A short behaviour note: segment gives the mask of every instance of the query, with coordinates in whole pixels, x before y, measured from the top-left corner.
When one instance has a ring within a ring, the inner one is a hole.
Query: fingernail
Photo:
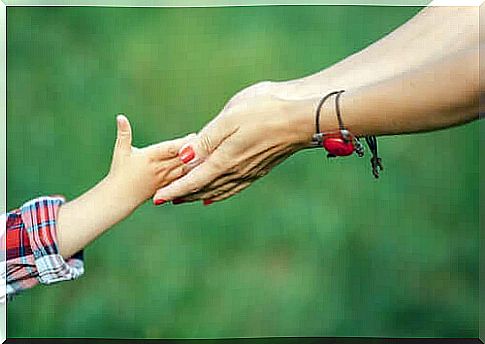
[[[154,203],[156,206],[166,203],[166,200],[162,199],[156,199],[158,200],[154,200]]]
[[[191,146],[186,146],[188,147],[183,148],[179,154],[179,157],[181,161],[185,164],[189,162],[195,158],[195,152]]]
[[[119,122],[121,122],[122,118],[125,116],[124,113],[118,113],[116,116],[116,120]]]
[[[214,203],[214,201],[209,199],[205,199],[204,201],[203,199],[203,203],[205,206],[212,205],[210,204]]]
[[[177,198],[173,200],[172,203],[173,204],[175,205],[185,203],[185,200],[184,200],[180,198]]]

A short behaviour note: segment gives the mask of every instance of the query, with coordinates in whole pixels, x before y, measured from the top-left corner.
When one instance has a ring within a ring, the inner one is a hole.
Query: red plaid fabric
[[[58,208],[64,203],[63,197],[41,197],[28,202],[21,207],[4,215],[0,225],[5,229],[6,239],[6,268],[2,272],[2,278],[6,286],[6,294],[9,299],[20,291],[31,288],[38,284],[49,284],[79,278],[84,272],[82,251],[65,261],[59,253],[57,245],[56,228],[56,220]],[[2,297],[3,302],[6,297]]]

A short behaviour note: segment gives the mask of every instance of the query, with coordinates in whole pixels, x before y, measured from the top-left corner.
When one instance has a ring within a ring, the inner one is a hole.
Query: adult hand
[[[173,200],[177,203],[199,200],[204,200],[206,204],[210,202],[223,200],[241,191],[257,179],[265,175],[275,166],[297,151],[310,145],[313,132],[313,109],[308,106],[308,100],[303,105],[294,100],[288,101],[276,95],[275,89],[282,85],[271,82],[262,82],[245,89],[232,98],[217,117],[204,127],[197,136],[182,148],[179,154],[181,160],[194,168],[185,176],[158,190],[154,197],[155,204]]]

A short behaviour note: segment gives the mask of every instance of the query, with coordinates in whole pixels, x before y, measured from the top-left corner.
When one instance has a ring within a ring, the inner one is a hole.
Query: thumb
[[[216,118],[208,124],[192,139],[181,147],[178,154],[182,162],[190,166],[195,166],[203,162],[208,156],[212,154],[223,141],[233,134],[236,130],[228,121],[220,118]]]
[[[116,117],[117,125],[117,137],[115,146],[115,150],[114,155],[122,154],[126,154],[131,152],[132,138],[132,131],[131,126],[126,116],[120,114]]]

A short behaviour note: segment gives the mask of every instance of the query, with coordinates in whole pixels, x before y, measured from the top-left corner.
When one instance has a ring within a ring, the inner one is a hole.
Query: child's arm
[[[177,155],[179,148],[186,142],[187,138],[178,139],[139,149],[131,147],[132,136],[130,124],[125,116],[118,116],[117,121],[118,131],[111,169],[108,175],[100,183],[80,197],[62,206],[59,211],[57,223],[57,233],[60,253],[65,258],[69,257],[87,245],[109,228],[129,215],[142,203],[152,196],[157,189],[180,177],[187,172],[187,167],[181,163]]]
[[[177,153],[180,148],[190,137],[165,142],[141,149],[133,148],[131,144],[132,135],[129,121],[123,116],[118,116],[117,121],[118,132],[111,169],[106,177],[92,189],[73,201],[66,203],[62,197],[42,197],[29,201],[19,208],[0,217],[0,226],[6,238],[3,242],[6,246],[6,270],[1,271],[2,283],[6,283],[6,289],[8,297],[39,284],[49,284],[79,278],[84,272],[82,249],[109,228],[129,215],[142,203],[153,195],[156,189],[167,184],[186,173],[186,167],[179,160]],[[4,295],[0,295],[1,302]]]

